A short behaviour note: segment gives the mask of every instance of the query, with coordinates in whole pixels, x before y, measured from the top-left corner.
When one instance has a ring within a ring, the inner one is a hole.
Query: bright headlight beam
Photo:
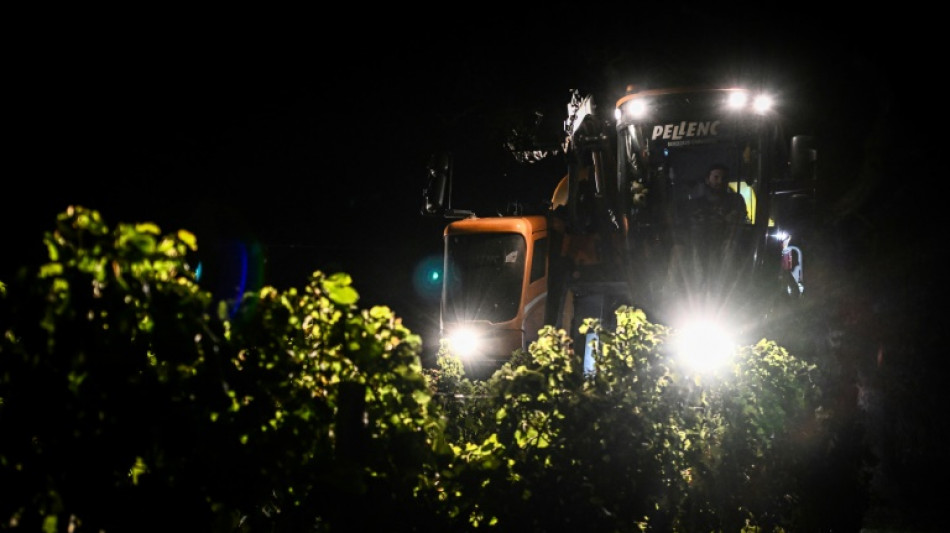
[[[481,342],[479,334],[475,329],[469,328],[461,328],[451,332],[447,337],[449,341],[449,348],[455,355],[462,358],[466,358],[471,356],[478,352]]]
[[[648,110],[646,101],[642,99],[635,99],[628,102],[623,106],[624,112],[630,119],[638,119],[644,117]]]
[[[676,334],[676,351],[678,360],[688,368],[701,373],[712,372],[726,365],[734,354],[736,348],[736,344],[726,330],[719,325],[709,321],[698,321],[689,324],[681,329]]]

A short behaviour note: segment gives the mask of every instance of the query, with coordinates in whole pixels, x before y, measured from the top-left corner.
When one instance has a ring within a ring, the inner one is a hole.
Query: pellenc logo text
[[[652,139],[655,140],[659,138],[666,140],[679,140],[687,138],[713,136],[719,135],[717,131],[720,121],[690,122],[683,121],[677,124],[654,125],[652,132]]]

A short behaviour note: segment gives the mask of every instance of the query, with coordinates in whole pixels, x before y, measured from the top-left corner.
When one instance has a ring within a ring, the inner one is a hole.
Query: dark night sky
[[[914,44],[879,38],[875,23],[839,25],[820,12],[801,9],[793,16],[728,13],[685,7],[651,11],[629,19],[612,13],[578,14],[576,6],[554,5],[538,11],[499,9],[449,18],[398,11],[311,17],[285,12],[196,19],[190,14],[128,16],[124,24],[99,22],[88,12],[78,20],[36,21],[7,79],[17,96],[7,101],[15,116],[14,164],[6,172],[3,212],[5,233],[13,243],[39,242],[39,232],[51,227],[56,214],[72,203],[99,209],[109,223],[155,221],[165,230],[192,229],[204,251],[238,242],[262,245],[266,284],[302,286],[312,270],[350,272],[363,296],[361,305],[388,304],[424,337],[437,325],[437,302],[413,284],[417,267],[440,251],[443,220],[424,219],[419,212],[428,156],[439,148],[456,150],[454,207],[488,210],[520,193],[548,197],[559,174],[529,179],[500,148],[509,116],[539,111],[557,128],[563,120],[571,88],[594,94],[601,107],[609,109],[628,83],[694,79],[763,83],[780,88],[787,101],[804,105],[791,117],[802,124],[800,131],[820,136],[827,202],[856,195],[856,209],[881,186],[860,181],[867,133],[884,114],[906,122],[920,117],[893,111]]]

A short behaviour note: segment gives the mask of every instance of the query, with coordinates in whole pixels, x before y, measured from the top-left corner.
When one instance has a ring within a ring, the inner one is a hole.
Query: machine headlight
[[[621,111],[626,119],[641,119],[647,115],[648,111],[648,104],[646,100],[642,98],[638,98],[629,101],[624,104],[621,109],[615,109],[615,118],[619,121],[621,118]]]
[[[748,91],[740,89],[734,89],[729,92],[726,102],[727,108],[735,110],[749,110],[760,115],[767,113],[773,108],[774,100],[770,95],[764,93],[752,95]]]
[[[749,97],[747,91],[737,90],[729,93],[728,97],[727,102],[728,107],[735,109],[740,109],[746,106]]]
[[[704,374],[713,372],[726,366],[734,355],[738,346],[728,327],[710,320],[700,319],[686,322],[682,327],[677,328],[672,339],[676,359],[688,370]]]
[[[480,352],[483,344],[482,336],[478,329],[470,327],[461,327],[451,331],[445,338],[448,342],[449,350],[455,355],[463,359],[468,358]]]
[[[753,109],[755,113],[759,114],[763,114],[771,110],[774,102],[772,98],[768,95],[763,94],[756,96],[753,102]]]

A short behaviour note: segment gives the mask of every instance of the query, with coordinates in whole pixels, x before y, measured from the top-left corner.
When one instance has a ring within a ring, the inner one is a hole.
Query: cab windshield
[[[476,321],[485,321],[496,323],[512,320],[517,316],[523,285],[526,243],[521,235],[513,233],[451,235],[446,237],[445,248],[443,316],[447,322]]]
[[[683,115],[658,121],[629,122],[618,129],[620,178],[631,185],[632,199],[630,208],[631,224],[641,246],[633,254],[641,259],[641,271],[655,271],[657,285],[694,294],[727,291],[747,284],[756,262],[766,255],[760,247],[767,245],[763,237],[773,224],[768,211],[770,181],[783,170],[771,167],[771,161],[779,160],[772,140],[776,134],[762,122],[709,114]],[[712,194],[704,181],[714,165],[722,165],[726,191],[733,191],[731,197],[726,193]],[[723,212],[740,213],[744,203],[744,216],[723,216]],[[724,209],[721,202],[727,200],[732,209]]]
[[[761,183],[758,140],[753,136],[709,137],[690,139],[667,133],[670,138],[664,138],[662,133],[655,133],[661,126],[633,124],[622,131],[622,170],[635,191],[639,188],[645,189],[648,196],[634,198],[634,213],[643,216],[671,216],[674,224],[683,223],[689,200],[702,196],[706,188],[704,180],[712,165],[723,165],[727,169],[725,182],[728,189],[742,196],[746,209],[745,224],[756,224],[756,201]],[[715,131],[722,133],[720,124]]]

